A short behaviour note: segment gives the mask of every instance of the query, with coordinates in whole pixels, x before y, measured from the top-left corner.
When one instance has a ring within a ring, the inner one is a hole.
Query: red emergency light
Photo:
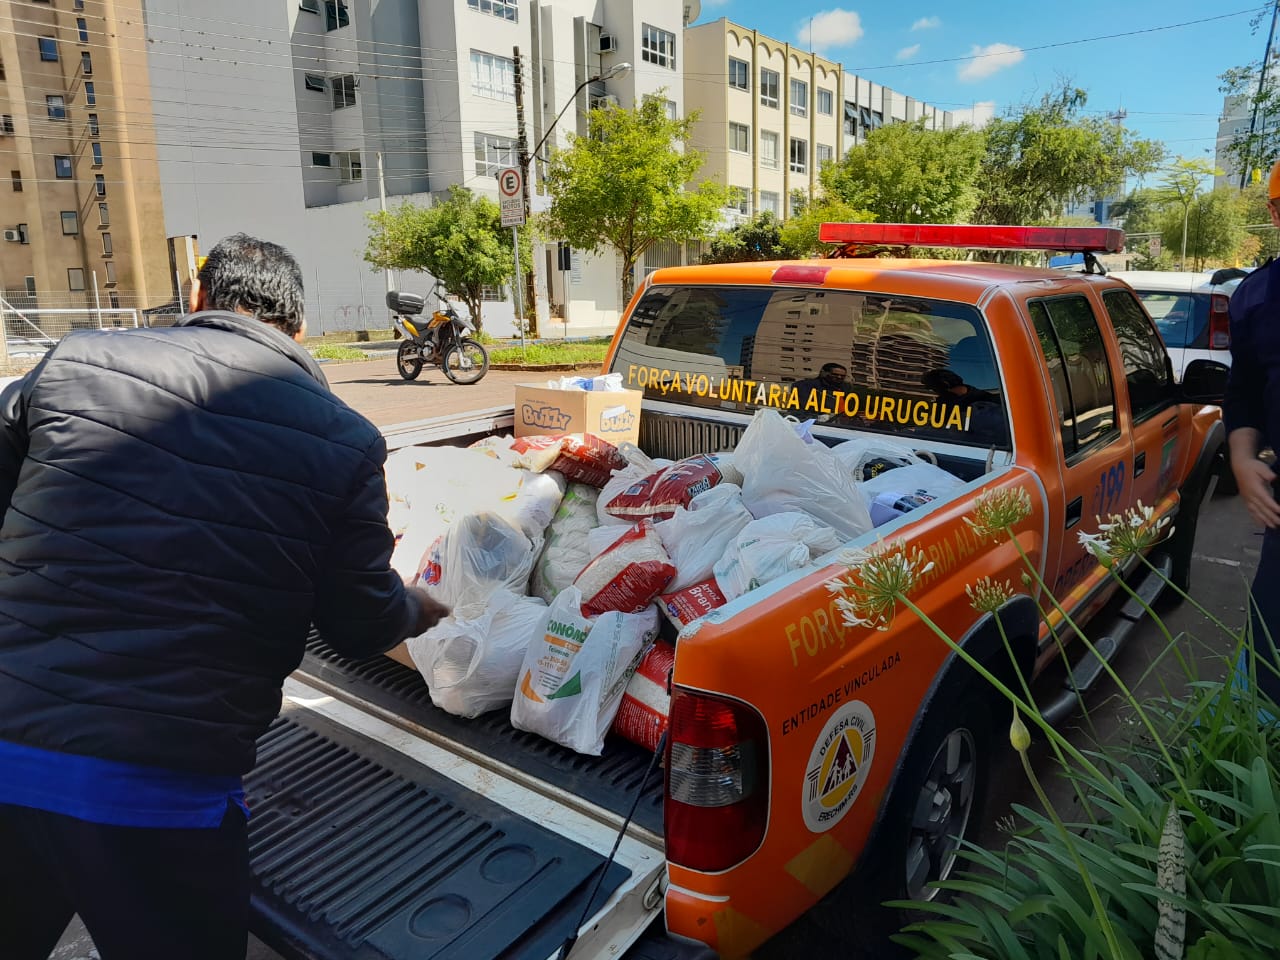
[[[937,247],[987,249],[1041,250],[1096,253],[1118,253],[1124,249],[1124,232],[1118,228],[1082,227],[868,223],[825,223],[820,226],[819,239],[824,243],[860,246]]]

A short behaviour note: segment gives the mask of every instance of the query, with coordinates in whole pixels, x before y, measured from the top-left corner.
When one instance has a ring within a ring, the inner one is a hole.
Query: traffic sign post
[[[523,172],[515,166],[500,170],[497,177],[500,196],[501,222],[502,227],[517,227],[525,223],[525,215],[523,199]]]

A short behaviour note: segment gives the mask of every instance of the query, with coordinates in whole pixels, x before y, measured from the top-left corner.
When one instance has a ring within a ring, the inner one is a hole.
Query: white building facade
[[[1224,172],[1215,177],[1214,187],[1230,186],[1239,187],[1241,171],[1235,158],[1228,149],[1236,137],[1247,134],[1250,128],[1251,116],[1248,97],[1241,95],[1224,97],[1223,110],[1219,120],[1215,149],[1215,166]]]

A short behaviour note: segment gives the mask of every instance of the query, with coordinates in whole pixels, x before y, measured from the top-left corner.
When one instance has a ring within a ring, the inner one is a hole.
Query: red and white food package
[[[724,482],[741,483],[742,475],[732,466],[732,456],[725,454],[703,454],[684,459],[650,474],[612,497],[605,506],[606,511],[615,517],[632,521],[648,517],[658,520],[669,519],[678,507],[686,507],[694,497]]]
[[[675,576],[676,569],[671,563],[651,520],[644,520],[627,531],[619,540],[589,563],[575,579],[574,584],[582,593],[582,614],[590,618],[611,610],[636,614],[645,609]]]
[[[555,461],[559,457],[564,438],[557,435],[533,435],[515,439],[510,446],[515,455],[514,466],[536,472],[542,472],[551,468]]]
[[[675,658],[675,647],[663,641],[656,641],[644,656],[628,684],[612,726],[612,732],[651,751],[656,751],[669,722],[670,700],[668,682]]]
[[[725,604],[727,600],[714,578],[659,596],[659,606],[664,614],[677,628],[681,628],[716,608]]]
[[[615,446],[592,434],[578,435],[571,434],[558,436],[530,436],[517,439],[511,446],[516,455],[514,465],[537,472],[554,470],[564,475],[568,480],[602,488],[614,473],[625,468],[629,464]]]

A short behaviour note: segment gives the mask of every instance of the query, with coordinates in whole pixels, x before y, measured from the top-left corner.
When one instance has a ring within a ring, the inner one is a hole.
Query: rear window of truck
[[[613,363],[628,388],[643,390],[645,397],[743,413],[768,406],[801,420],[813,419],[827,425],[898,436],[1008,448],[1009,436],[1006,404],[986,324],[977,308],[955,302],[843,290],[713,285],[661,285],[646,291],[628,320]]]

